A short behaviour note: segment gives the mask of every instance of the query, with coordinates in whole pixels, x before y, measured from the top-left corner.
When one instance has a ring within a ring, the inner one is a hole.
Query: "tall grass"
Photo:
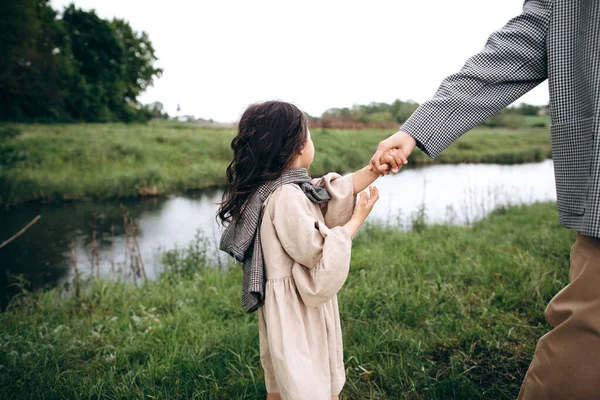
[[[154,195],[215,187],[224,184],[225,169],[231,158],[230,144],[235,128],[204,128],[184,123],[152,123],[147,125],[100,124],[44,125],[16,125],[7,127],[21,134],[0,139],[0,205],[14,204],[34,200],[71,200],[116,198]],[[551,155],[548,129],[529,128],[517,131],[479,128],[461,138],[435,161],[441,163],[481,162],[511,164],[544,160]],[[317,128],[312,131],[317,153],[312,168],[313,175],[320,175],[330,171],[347,172],[366,165],[381,140],[393,133],[389,130],[330,130]],[[411,158],[411,165],[429,164],[432,160],[417,150]]]
[[[537,339],[548,329],[542,314],[549,299],[567,282],[569,249],[575,234],[559,226],[555,204],[537,204],[532,206],[502,209],[470,227],[423,226],[417,231],[406,233],[392,227],[368,226],[355,238],[350,276],[339,294],[344,340],[347,383],[342,395],[347,399],[514,399],[531,357]],[[30,294],[23,291],[0,317],[0,399],[124,398],[155,399],[260,399],[266,396],[259,357],[256,315],[243,314],[239,305],[241,270],[238,265],[226,270],[212,268],[201,246],[193,244],[186,249],[167,253],[165,259],[172,267],[157,280],[139,285],[94,279],[81,287],[80,297],[69,296],[57,289]]]

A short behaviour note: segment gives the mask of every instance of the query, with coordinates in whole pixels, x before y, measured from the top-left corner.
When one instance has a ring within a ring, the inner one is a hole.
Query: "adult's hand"
[[[407,158],[412,152],[416,145],[416,140],[406,132],[402,131],[395,132],[395,134],[380,142],[378,146],[377,151],[372,158],[370,162],[372,169],[381,175],[384,175],[390,172],[397,173],[402,167],[404,165],[408,163]],[[388,170],[385,164],[389,164],[390,169]],[[388,151],[392,149],[398,149],[398,151]]]

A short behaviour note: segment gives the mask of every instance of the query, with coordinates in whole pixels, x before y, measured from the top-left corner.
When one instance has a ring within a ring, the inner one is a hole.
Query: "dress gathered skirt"
[[[319,204],[311,202],[296,184],[285,184],[272,193],[262,206],[261,240],[265,265],[266,281],[264,305],[258,309],[261,362],[265,373],[266,386],[269,393],[280,393],[282,400],[329,400],[331,396],[339,394],[345,384],[342,338],[337,294],[348,276],[352,243],[350,233],[343,226],[351,218],[355,204],[352,177],[330,173],[321,178],[313,180],[313,184],[325,187],[331,196],[330,202]]]

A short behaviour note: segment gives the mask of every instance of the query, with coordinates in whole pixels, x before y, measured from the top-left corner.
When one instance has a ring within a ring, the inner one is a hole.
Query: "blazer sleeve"
[[[463,134],[513,102],[547,78],[547,51],[546,41],[552,9],[553,0],[525,0],[522,14],[512,19],[502,28],[491,35],[482,51],[470,58],[459,72],[449,76],[444,80],[432,99],[422,104],[400,128],[415,138],[420,149],[433,159]]]
[[[290,185],[286,185],[278,196],[276,204],[273,208],[271,217],[278,238],[284,250],[294,261],[292,272],[297,290],[305,304],[310,307],[315,307],[332,298],[339,290],[345,282],[349,272],[352,240],[349,231],[343,226],[328,228],[319,216],[320,210],[298,189],[294,188]]]

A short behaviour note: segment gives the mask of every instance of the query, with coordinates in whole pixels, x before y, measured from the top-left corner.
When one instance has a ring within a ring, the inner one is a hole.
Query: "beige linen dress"
[[[347,229],[342,226],[351,218],[354,209],[355,199],[351,174],[343,177],[333,172],[321,178],[313,180],[314,185],[325,186],[332,198],[328,203],[321,205],[311,202],[297,184],[286,184],[276,190],[264,203],[261,230],[261,238],[266,274],[265,303],[258,309],[261,362],[265,372],[266,386],[269,393],[279,392],[283,400],[329,400],[331,396],[339,394],[345,382],[341,328],[336,294],[346,280],[349,270],[351,250],[351,237]]]

